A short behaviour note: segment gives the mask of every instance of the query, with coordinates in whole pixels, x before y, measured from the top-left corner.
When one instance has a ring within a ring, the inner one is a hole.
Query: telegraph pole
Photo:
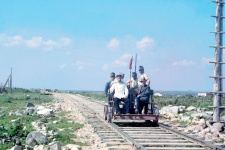
[[[210,107],[214,109],[213,112],[213,122],[220,122],[220,115],[224,107],[222,104],[223,94],[225,94],[225,92],[223,92],[223,88],[222,79],[225,79],[225,77],[222,76],[222,64],[224,64],[223,59],[223,47],[224,49],[223,42],[223,17],[224,19],[223,12],[223,7],[224,3],[223,0],[219,0],[215,1],[211,1],[215,3],[216,3],[216,16],[211,16],[216,18],[215,27],[215,31],[210,33],[215,33],[215,46],[211,46],[209,47],[215,48],[215,54],[214,61],[209,63],[214,63],[214,76],[209,76],[212,78],[214,78],[214,91],[210,93],[214,93],[213,98],[213,106]]]

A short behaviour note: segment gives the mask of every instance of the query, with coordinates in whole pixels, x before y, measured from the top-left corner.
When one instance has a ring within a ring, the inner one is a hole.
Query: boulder
[[[32,131],[34,132],[30,132],[27,137],[26,140],[26,144],[29,145],[28,141],[33,138],[38,144],[47,144],[49,141],[46,136],[41,133],[38,131]]]
[[[10,149],[11,150],[22,150],[22,147],[17,145],[15,146]]]
[[[44,145],[35,145],[33,149],[34,150],[45,150]],[[46,149],[47,149],[47,148],[46,147]]]
[[[69,144],[64,147],[68,148],[70,150],[82,150],[82,149],[79,145]]]
[[[170,106],[169,112],[173,113],[174,114],[178,114],[179,112],[179,107],[177,106],[172,106],[171,108]]]
[[[50,150],[62,150],[61,146],[62,148],[62,144],[59,142],[55,142],[48,145],[50,145]]]
[[[35,105],[31,103],[27,103],[26,106],[27,107],[35,107]]]
[[[39,110],[37,111],[42,110],[46,108],[43,106],[37,106],[37,110]]]
[[[186,111],[196,111],[196,107],[192,106],[191,106],[187,108]]]
[[[208,119],[212,117],[205,112],[198,112],[200,113],[195,113],[191,114],[191,117],[200,119],[203,118]]]
[[[179,108],[179,113],[185,113],[186,110],[186,106],[178,106]]]
[[[199,120],[199,124],[202,128],[206,128],[207,127],[205,119],[201,119]]]
[[[30,138],[26,140],[26,144],[30,146],[33,146],[39,144],[37,142],[34,138]]]
[[[224,124],[220,123],[214,123],[211,127],[210,129],[212,129],[209,131],[214,132],[220,132],[224,130]]]
[[[169,112],[169,108],[170,107],[166,106],[164,107],[159,111]]]
[[[44,109],[37,111],[37,114],[44,115],[49,115],[53,114],[53,110],[51,109]]]
[[[213,115],[213,111],[205,111],[208,115],[212,116]]]

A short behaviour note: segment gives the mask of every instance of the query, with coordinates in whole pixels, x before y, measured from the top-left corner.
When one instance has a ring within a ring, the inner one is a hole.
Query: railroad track
[[[128,150],[135,149],[146,150],[150,149],[159,150],[208,150],[208,149],[213,150],[219,150],[223,149],[223,148],[205,141],[199,138],[194,137],[173,129],[162,124],[157,127],[152,127],[148,124],[141,122],[120,122],[108,123],[104,119],[104,104],[98,101],[92,100],[80,95],[74,95],[70,95],[74,100],[74,105],[79,108],[81,112],[92,126],[103,142],[105,143],[109,150],[123,150],[127,149]]]

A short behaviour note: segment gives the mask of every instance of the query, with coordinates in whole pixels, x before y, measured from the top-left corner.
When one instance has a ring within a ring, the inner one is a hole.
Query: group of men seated
[[[148,108],[147,106],[146,108],[146,104],[149,103],[150,91],[150,81],[148,77],[144,72],[144,68],[143,66],[139,66],[139,71],[141,75],[140,79],[137,78],[137,76],[136,72],[132,72],[132,78],[125,83],[123,82],[124,76],[123,72],[116,75],[113,71],[110,75],[111,80],[110,81],[106,83],[105,89],[105,93],[108,98],[109,105],[112,105],[111,100],[113,99],[116,110],[118,115],[121,115],[121,113],[119,105],[120,101],[123,101],[125,104],[126,114],[130,114],[130,106],[133,107],[133,103],[135,100],[135,113],[137,114],[141,114],[142,112],[143,107],[145,106],[145,108],[144,113],[147,114]]]

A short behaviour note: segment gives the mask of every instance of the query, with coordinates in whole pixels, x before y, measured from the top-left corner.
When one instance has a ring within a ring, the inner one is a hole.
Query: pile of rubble
[[[213,118],[213,113],[212,111],[208,111],[207,112],[205,108],[197,108],[193,106],[191,106],[187,108],[184,106],[174,106],[171,105],[164,107],[159,111],[161,116],[165,118],[164,123],[168,124],[178,130],[182,131],[191,135],[200,137],[204,140],[213,142],[218,143],[225,144],[225,141],[224,124],[220,123],[216,123],[212,124],[210,122]],[[225,120],[225,116],[223,116],[221,120]],[[179,124],[182,122],[182,125]]]

